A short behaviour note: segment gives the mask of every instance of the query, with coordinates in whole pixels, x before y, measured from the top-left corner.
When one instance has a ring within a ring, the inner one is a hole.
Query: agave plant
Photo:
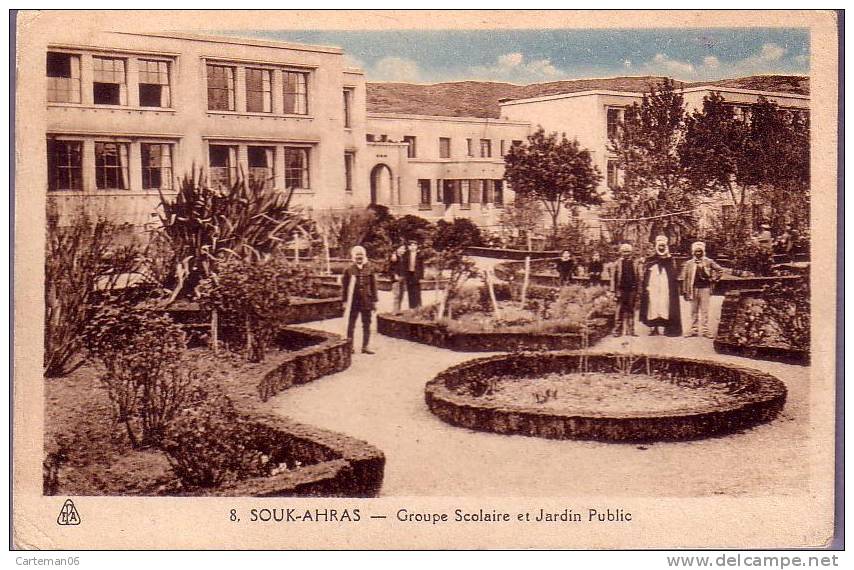
[[[171,242],[174,257],[176,282],[170,301],[182,295],[189,296],[201,280],[212,273],[217,259],[223,252],[247,259],[260,259],[268,255],[296,231],[301,231],[305,217],[290,207],[293,188],[281,193],[266,186],[263,181],[247,180],[241,173],[236,182],[227,188],[210,188],[202,170],[198,170],[193,166],[191,173],[182,178],[177,196],[170,200],[161,194],[160,232]]]

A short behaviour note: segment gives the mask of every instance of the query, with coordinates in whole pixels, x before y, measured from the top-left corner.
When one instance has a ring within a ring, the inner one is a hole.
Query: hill
[[[592,90],[605,90],[639,92],[647,91],[651,85],[657,85],[664,81],[663,77],[652,76],[570,80],[526,85],[497,82],[467,81],[426,84],[396,83],[367,83],[367,112],[399,113],[444,116],[462,116],[492,118],[499,118],[499,99],[518,99]],[[804,76],[784,76],[761,75],[711,82],[676,82],[677,86],[686,87],[705,85],[805,94],[809,94],[809,78]]]

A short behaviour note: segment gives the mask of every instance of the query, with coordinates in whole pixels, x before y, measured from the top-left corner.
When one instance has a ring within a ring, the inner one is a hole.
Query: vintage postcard
[[[15,14],[15,293],[13,407],[13,548],[24,549],[543,549],[824,548],[834,541],[835,484],[839,15],[831,11],[137,11],[20,11]]]

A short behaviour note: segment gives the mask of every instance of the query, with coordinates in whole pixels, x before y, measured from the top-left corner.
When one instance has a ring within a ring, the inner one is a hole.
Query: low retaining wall
[[[619,354],[582,354],[578,352],[553,352],[504,355],[477,359],[449,368],[428,383],[425,388],[425,401],[431,412],[450,424],[479,431],[523,435],[553,439],[586,439],[615,442],[630,442],[692,439],[734,432],[774,419],[784,407],[787,391],[783,383],[769,374],[732,365],[698,360],[653,356],[647,357],[650,370],[694,378],[707,378],[709,382],[725,383],[741,394],[738,401],[694,410],[640,414],[603,413],[592,410],[589,414],[568,413],[529,406],[494,406],[475,396],[459,393],[460,386],[486,382],[494,377],[523,377],[558,372],[577,372],[581,358],[586,358],[587,371],[614,371]]]
[[[295,422],[269,413],[264,403],[271,397],[295,385],[307,383],[324,376],[345,370],[351,364],[351,342],[335,334],[298,327],[289,327],[278,340],[284,342],[319,341],[305,348],[293,351],[277,363],[259,366],[260,381],[254,386],[238,382],[234,377],[230,377],[223,386],[238,409],[256,423],[268,436],[261,438],[270,442],[269,454],[274,458],[278,455],[295,459],[305,463],[303,467],[272,476],[244,480],[204,493],[216,496],[322,496],[367,497],[377,496],[382,485],[385,457],[379,449],[363,441],[341,434]]]
[[[377,327],[380,334],[430,345],[461,352],[511,352],[537,350],[569,350],[582,348],[582,335],[578,333],[528,333],[506,332],[462,333],[451,332],[440,324],[417,321],[400,316],[384,314],[377,316]],[[591,346],[600,340],[610,332],[613,326],[613,316],[605,316],[594,320],[593,326],[590,332],[588,341]]]
[[[315,321],[342,317],[344,313],[343,306],[340,296],[320,299],[301,299],[295,300],[287,307],[282,312],[283,318],[283,322],[287,324],[297,324]]]
[[[443,288],[447,283],[447,279],[421,279],[421,291],[432,291]],[[387,277],[379,277],[377,280],[377,289],[383,291],[392,291],[393,281]]]
[[[749,346],[730,341],[732,331],[736,324],[736,320],[740,304],[744,300],[759,292],[749,292],[743,291],[727,293],[723,301],[718,329],[713,345],[716,352],[720,353],[749,358],[806,366],[810,364],[810,351],[764,346]]]
[[[464,251],[464,255],[483,257],[495,259],[518,260],[523,260],[527,257],[534,259],[557,258],[562,253],[559,251],[535,251],[497,248],[479,247],[467,247]]]

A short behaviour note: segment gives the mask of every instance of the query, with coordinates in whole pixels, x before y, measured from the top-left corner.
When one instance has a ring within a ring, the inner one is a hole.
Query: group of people
[[[372,314],[375,310],[378,297],[376,273],[374,268],[368,261],[366,250],[361,246],[354,246],[351,251],[352,264],[346,268],[342,276],[342,294],[345,307],[349,307],[347,326],[347,337],[353,340],[356,321],[361,318],[363,334],[362,339],[362,354],[375,354],[370,347],[370,331]],[[395,313],[400,314],[404,291],[407,295],[410,310],[421,306],[421,280],[424,275],[424,261],[416,240],[410,240],[408,244],[402,243],[393,252],[389,261],[389,269],[392,279],[392,287]]]
[[[694,242],[691,246],[691,256],[677,273],[676,263],[669,251],[667,236],[660,235],[655,238],[654,254],[644,260],[635,259],[631,244],[621,244],[619,249],[620,255],[611,273],[611,291],[615,296],[617,305],[615,317],[614,336],[630,335],[635,336],[635,309],[639,299],[639,318],[650,330],[650,335],[682,336],[682,324],[679,296],[683,297],[691,306],[691,327],[683,336],[692,337],[701,334],[705,337],[711,337],[708,324],[711,292],[712,286],[725,272],[740,275],[745,272],[724,268],[706,256],[705,242]]]

